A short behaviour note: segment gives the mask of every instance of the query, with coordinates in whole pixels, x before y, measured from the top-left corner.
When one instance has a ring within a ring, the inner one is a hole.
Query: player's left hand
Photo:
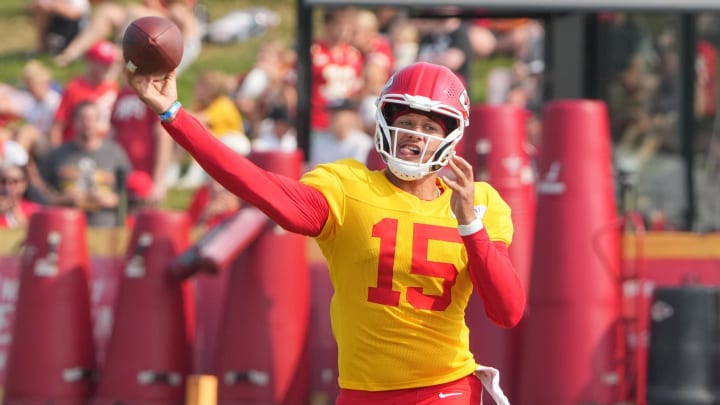
[[[467,225],[477,218],[474,212],[474,198],[475,190],[473,170],[472,166],[462,157],[455,155],[450,160],[448,166],[454,174],[454,180],[447,176],[443,176],[443,180],[453,191],[451,199],[451,208],[457,219],[459,225]]]

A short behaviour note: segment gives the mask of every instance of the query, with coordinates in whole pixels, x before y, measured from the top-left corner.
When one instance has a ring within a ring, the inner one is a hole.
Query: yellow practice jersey
[[[433,385],[452,381],[473,373],[477,365],[469,348],[469,332],[464,319],[465,309],[474,288],[468,271],[468,258],[465,247],[457,230],[458,225],[450,207],[451,190],[442,183],[445,192],[434,201],[424,201],[393,186],[382,171],[370,171],[362,164],[353,160],[321,165],[303,176],[302,181],[323,193],[329,203],[330,211],[326,224],[316,239],[327,261],[334,292],[331,304],[331,318],[333,333],[339,348],[339,383],[342,388],[373,391],[399,389]],[[484,215],[484,223],[491,240],[510,243],[513,231],[509,207],[489,184],[477,182],[475,196],[476,211]]]

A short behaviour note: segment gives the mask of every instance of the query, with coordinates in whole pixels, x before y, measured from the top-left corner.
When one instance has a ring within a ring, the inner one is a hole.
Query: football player
[[[357,160],[348,159],[320,165],[303,175],[299,181],[263,170],[226,147],[178,104],[174,74],[158,81],[146,76],[129,75],[130,82],[144,102],[160,115],[169,134],[199,162],[210,175],[249,204],[255,205],[286,230],[315,237],[327,261],[334,290],[331,306],[332,331],[337,341],[340,394],[336,403],[341,405],[390,404],[481,404],[483,382],[498,403],[508,403],[497,383],[497,370],[478,364],[469,349],[469,331],[464,318],[469,298],[474,291],[481,297],[488,318],[500,327],[514,327],[525,310],[525,293],[507,252],[513,233],[510,208],[488,183],[474,182],[472,166],[454,151],[469,123],[469,98],[461,80],[448,68],[428,63],[415,63],[396,72],[389,80],[378,100],[375,146],[388,167],[373,171]]]

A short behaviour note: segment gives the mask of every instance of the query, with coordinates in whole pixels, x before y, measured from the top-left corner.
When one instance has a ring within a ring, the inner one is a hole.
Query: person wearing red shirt
[[[74,132],[72,120],[72,112],[78,104],[88,101],[92,101],[99,107],[101,114],[101,122],[104,133],[109,130],[111,110],[117,96],[119,85],[116,79],[118,72],[118,67],[117,63],[120,59],[120,55],[116,45],[108,41],[103,40],[93,45],[85,55],[86,69],[84,73],[70,80],[64,88],[61,101],[55,113],[54,122],[49,132],[51,146],[55,147],[72,139]]]
[[[359,90],[361,85],[363,58],[361,52],[351,44],[353,34],[354,8],[334,8],[326,11],[324,15],[324,28],[322,37],[316,40],[311,47],[311,69],[312,81],[311,90],[310,125],[312,131],[326,131],[329,126],[329,114],[327,110],[328,103],[337,100],[354,98]]]
[[[696,110],[696,116],[701,119],[706,118],[714,119],[716,111],[717,77],[717,50],[708,40],[700,40],[697,42],[696,85]]]
[[[167,171],[173,154],[173,145],[156,114],[143,103],[129,86],[124,85],[120,90],[113,107],[111,115],[110,138],[119,144],[126,152],[134,170],[146,173],[152,182],[152,189],[147,197],[156,203],[161,202],[165,197],[167,189],[166,184]]]

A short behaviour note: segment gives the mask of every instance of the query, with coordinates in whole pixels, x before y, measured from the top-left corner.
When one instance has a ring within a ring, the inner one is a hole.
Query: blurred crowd
[[[155,116],[124,83],[120,42],[124,28],[135,18],[156,14],[172,19],[180,28],[185,40],[185,53],[177,72],[181,76],[199,56],[211,30],[206,10],[198,0],[139,0],[121,3],[111,0],[31,0],[28,9],[37,30],[36,53],[50,58],[29,59],[16,83],[0,83],[0,227],[18,227],[26,223],[33,211],[46,204],[83,208],[91,226],[121,226],[133,221],[118,216],[125,197],[131,214],[138,207],[162,205],[171,189],[188,189],[194,193],[188,208],[196,225],[210,224],[240,207],[240,202],[222,193],[197,164],[171,141]],[[544,69],[544,29],[542,21],[526,18],[460,18],[442,15],[441,11],[412,12],[398,7],[335,7],[319,10],[321,23],[313,37],[311,49],[310,145],[306,170],[320,163],[351,157],[379,169],[383,164],[374,149],[375,99],[394,71],[418,60],[442,64],[457,73],[471,91],[471,99],[493,104],[513,104],[526,111],[527,147],[531,156],[537,156],[542,140],[542,84]],[[618,12],[598,14],[598,26],[608,46],[604,64],[603,99],[608,103],[620,209],[638,209],[650,230],[683,230],[687,217],[687,176],[677,115],[680,105],[678,23],[671,17]],[[253,66],[245,71],[202,70],[198,73],[187,108],[209,130],[239,154],[273,150],[292,152],[298,148],[295,130],[297,105],[296,80],[296,50],[290,42],[265,38],[257,48]],[[695,182],[698,220],[694,226],[699,231],[720,231],[720,141],[715,133],[717,110],[717,47],[720,41],[716,16],[703,14],[699,20],[694,107],[697,131]],[[484,94],[472,94],[478,70],[472,67],[496,56],[505,61],[486,71]],[[277,25],[276,16],[254,9],[230,13],[219,21],[253,16]],[[61,84],[54,77],[54,73],[70,64],[82,64],[83,72]],[[232,37],[245,38],[254,33],[232,32]]]
[[[0,83],[0,227],[20,227],[43,205],[70,206],[85,211],[90,226],[131,226],[135,209],[163,204],[170,189],[191,189],[193,194],[188,210],[195,225],[212,226],[239,209],[242,203],[209,178],[199,165],[172,143],[157,119],[124,82],[120,42],[124,28],[134,19],[150,15],[166,16],[176,23],[185,37],[185,52],[177,74],[182,75],[201,53],[208,26],[207,16],[197,0],[146,0],[122,3],[110,0],[31,0],[28,10],[37,29],[36,53],[51,58],[29,59],[16,83]],[[307,167],[348,157],[379,166],[381,162],[374,156],[375,99],[393,71],[419,60],[447,65],[469,85],[474,61],[500,53],[514,60],[511,66],[491,72],[494,79],[487,98],[496,103],[512,102],[536,112],[537,85],[542,69],[542,25],[530,19],[468,20],[438,16],[412,17],[403,9],[388,7],[372,8],[337,7],[322,10],[322,25],[312,43],[311,138]],[[297,104],[295,64],[296,52],[290,43],[268,38],[258,47],[253,67],[241,73],[207,69],[200,72],[192,90],[192,101],[185,107],[216,136],[239,154],[273,150],[292,152],[298,148],[294,125]],[[82,64],[83,72],[61,84],[53,74],[69,64]],[[119,214],[125,198],[129,213],[127,218]]]
[[[631,191],[632,199],[619,199],[642,214],[646,227],[652,230],[686,230],[688,214],[686,161],[683,155],[683,138],[678,119],[683,92],[679,90],[680,72],[679,24],[670,17],[660,20],[650,20],[640,15],[620,13],[607,13],[600,16],[600,23],[611,45],[607,69],[609,73],[606,96],[615,151],[615,166],[618,176],[618,190]],[[693,105],[696,143],[693,147],[695,187],[695,196],[698,203],[696,220],[693,229],[700,231],[720,231],[720,180],[717,162],[720,157],[720,140],[716,134],[717,100],[717,62],[720,39],[716,31],[718,20],[713,14],[704,14],[699,18],[695,56],[695,80]]]

